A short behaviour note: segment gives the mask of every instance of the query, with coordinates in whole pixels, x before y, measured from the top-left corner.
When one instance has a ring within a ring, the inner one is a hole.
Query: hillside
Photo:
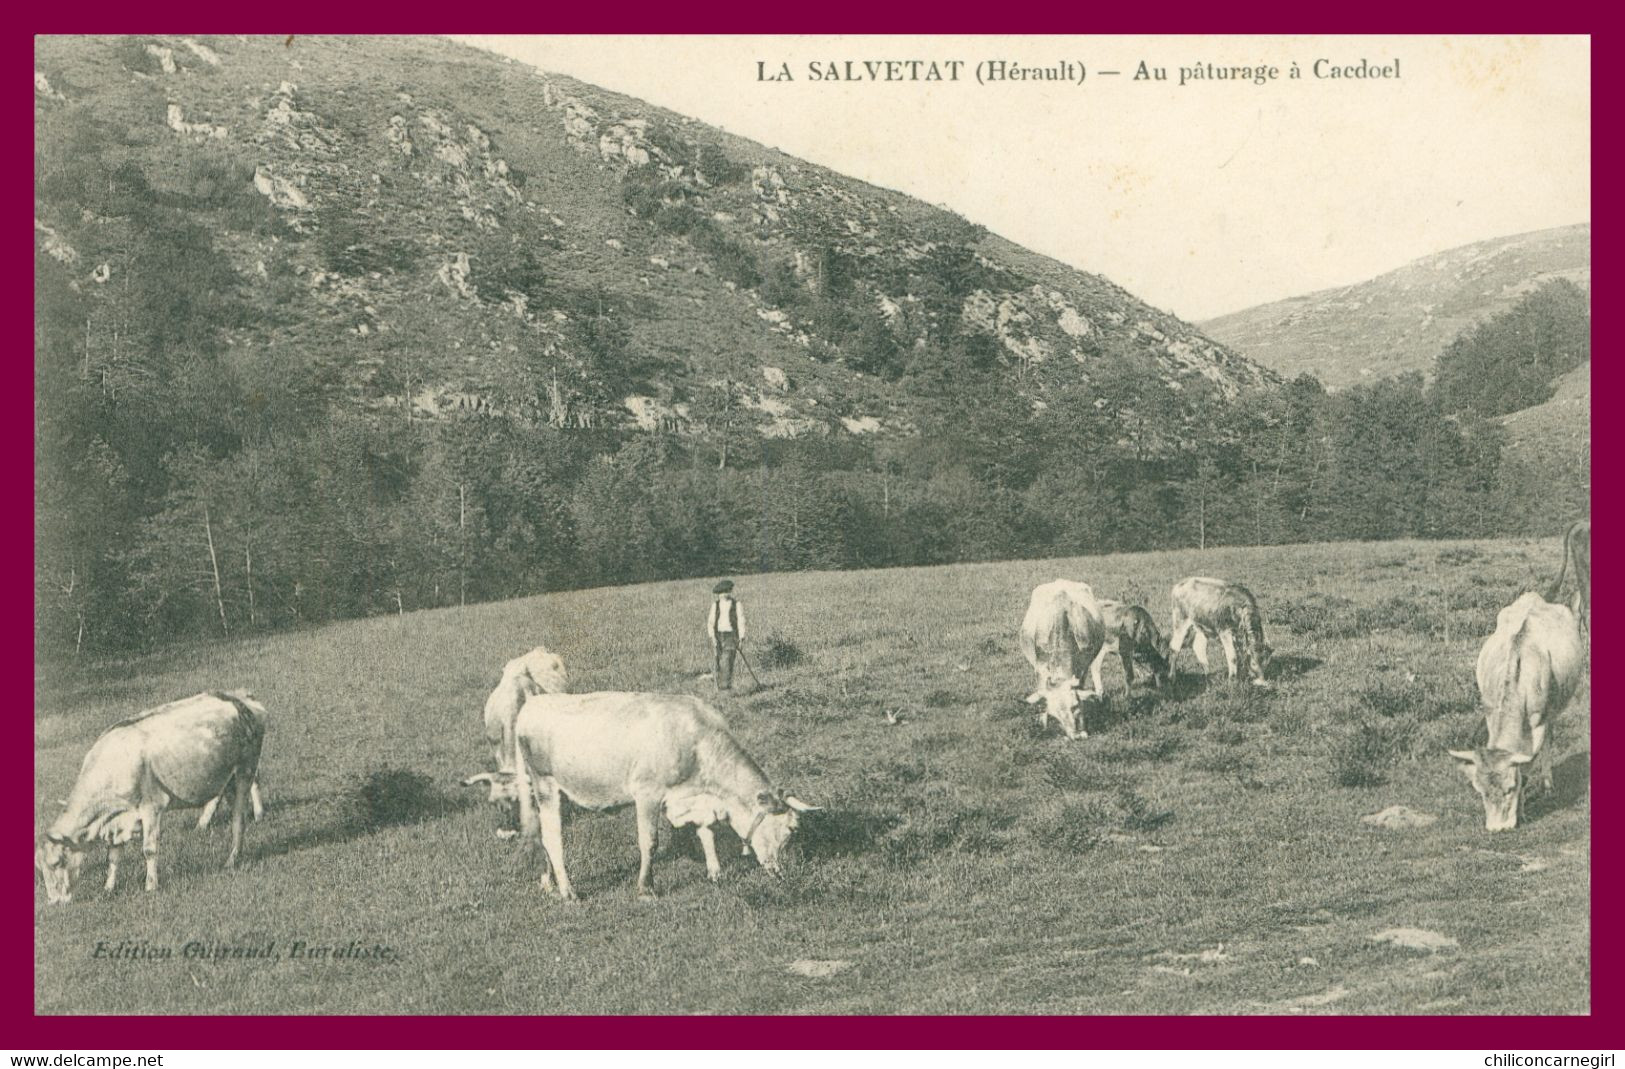
[[[1288,379],[1308,371],[1331,388],[1410,371],[1431,372],[1435,356],[1467,327],[1505,311],[1542,282],[1562,277],[1590,289],[1590,226],[1581,224],[1483,241],[1426,257],[1368,281],[1266,304],[1209,320],[1199,325],[1206,333]]]
[[[1507,495],[1507,509],[1522,513],[1508,517],[1528,530],[1556,532],[1574,518],[1590,515],[1591,469],[1591,366],[1589,361],[1557,379],[1555,395],[1547,401],[1500,418],[1507,432],[1507,446],[1503,460],[1503,476],[1512,492]]]
[[[1487,834],[1481,804],[1446,753],[1482,732],[1472,661],[1500,606],[1556,575],[1559,540],[1401,543],[1185,551],[886,571],[760,576],[742,584],[757,632],[801,653],[799,664],[753,659],[763,685],[714,696],[696,620],[710,582],[661,583],[395,615],[44,672],[35,709],[34,824],[52,821],[86,749],[105,726],[160,701],[226,685],[253,688],[270,713],[261,774],[267,817],[246,830],[242,866],[222,872],[226,830],[198,831],[186,810],[165,817],[158,892],[141,891],[140,863],[126,860],[117,890],[104,893],[101,852],[93,852],[71,905],[35,905],[35,1010],[42,1014],[691,1014],[1576,1014],[1590,1007],[1589,687],[1583,687],[1550,736],[1556,791],[1532,800],[1516,832]],[[635,900],[637,852],[632,813],[570,812],[563,827],[565,860],[581,901],[550,899],[479,791],[455,783],[488,763],[479,710],[504,661],[541,641],[565,658],[574,688],[693,693],[715,703],[772,782],[821,807],[796,830],[783,880],[762,873],[726,829],[716,832],[723,878],[710,884],[691,831],[674,836],[655,866],[656,901]],[[1116,657],[1103,668],[1108,704],[1089,710],[1086,740],[1042,730],[1022,698],[1035,682],[1015,636],[1031,586],[1062,574],[1165,613],[1168,585],[1187,574],[1236,576],[1257,593],[1274,654],[1271,691],[1200,680],[1189,652],[1171,686],[1127,694]],[[289,960],[292,943],[387,945],[398,962]],[[183,960],[182,946],[274,946],[280,960]],[[97,940],[173,948],[169,959],[106,961],[91,956]],[[1361,818],[1403,806],[1426,826],[1379,827]],[[382,781],[415,786],[368,805],[367,787]],[[1386,941],[1395,928],[1435,939],[1435,949]]]
[[[173,285],[205,287],[222,304],[223,344],[245,362],[268,353],[368,408],[430,418],[462,408],[577,426],[624,424],[698,431],[703,394],[722,386],[763,433],[779,436],[838,426],[860,433],[915,425],[912,395],[894,383],[943,348],[955,359],[992,361],[1022,379],[1028,398],[1089,382],[1124,362],[1152,367],[1171,386],[1199,377],[1230,395],[1269,376],[1221,345],[1109,283],[1005,243],[947,212],[845,177],[643,103],[439,39],[195,37],[39,38],[36,55],[36,236],[42,285],[66,287],[91,306],[82,346],[87,364],[112,345],[118,290],[144,254],[129,201],[179,211],[208,248],[209,273]]]

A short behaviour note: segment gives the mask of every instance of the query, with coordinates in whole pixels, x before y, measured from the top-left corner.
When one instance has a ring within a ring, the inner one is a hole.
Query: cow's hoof
[[[494,832],[496,838],[500,840],[509,840],[518,836],[519,832],[514,829],[499,829]]]
[[[638,889],[636,898],[640,902],[652,902],[657,900],[658,896],[654,890],[649,888]]]

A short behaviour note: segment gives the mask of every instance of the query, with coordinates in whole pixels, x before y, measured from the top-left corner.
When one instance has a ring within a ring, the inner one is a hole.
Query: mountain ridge
[[[1590,223],[1581,223],[1486,239],[1425,256],[1364,281],[1274,301],[1200,321],[1200,328],[1288,379],[1305,372],[1316,374],[1330,389],[1413,370],[1429,374],[1436,355],[1463,330],[1506,310],[1544,281],[1563,277],[1589,289]]]

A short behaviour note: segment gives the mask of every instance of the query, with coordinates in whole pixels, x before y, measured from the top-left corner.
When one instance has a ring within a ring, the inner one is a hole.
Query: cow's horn
[[[1447,750],[1449,755],[1459,761],[1472,763],[1476,763],[1477,759],[1477,755],[1474,751],[1452,750]]]
[[[489,784],[493,781],[494,774],[489,772],[482,772],[466,778],[461,781],[461,785],[466,786],[474,786],[482,783]]]
[[[792,795],[786,795],[784,799],[785,803],[793,809],[801,812],[818,811],[822,811],[825,807],[809,804],[804,802]]]

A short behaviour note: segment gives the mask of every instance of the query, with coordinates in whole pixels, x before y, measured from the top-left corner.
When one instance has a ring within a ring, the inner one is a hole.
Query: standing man
[[[713,587],[715,597],[708,614],[707,633],[713,647],[714,657],[714,680],[718,690],[731,690],[734,663],[744,632],[743,608],[732,592],[734,585],[731,580],[722,580]]]

